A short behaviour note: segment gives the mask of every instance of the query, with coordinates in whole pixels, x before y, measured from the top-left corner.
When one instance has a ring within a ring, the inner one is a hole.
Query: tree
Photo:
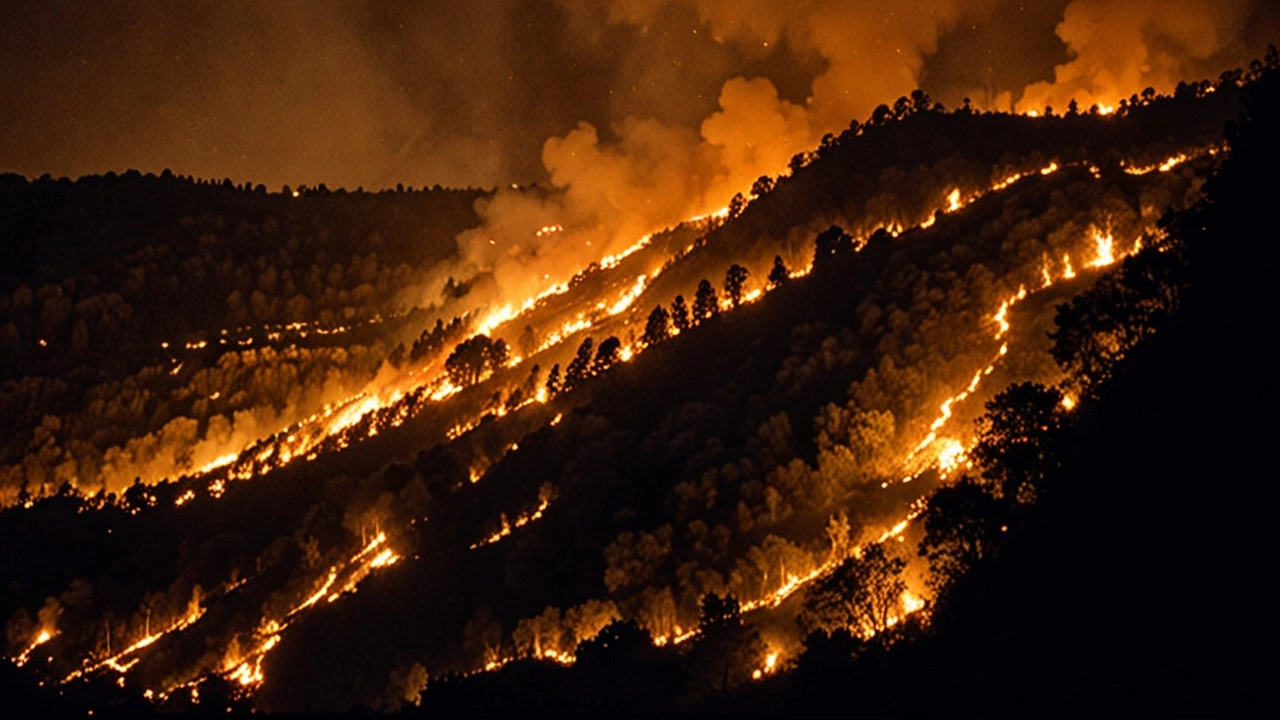
[[[868,637],[881,633],[903,614],[901,598],[906,589],[902,575],[907,561],[898,557],[889,557],[881,542],[864,547],[860,556],[847,558],[828,575],[817,581],[807,596],[800,617],[801,623],[808,632],[821,631],[830,634],[842,628],[857,636]]]
[[[548,398],[554,398],[561,390],[561,373],[560,366],[558,363],[553,365],[546,382],[546,387]]]
[[[769,193],[775,188],[775,182],[773,178],[767,175],[762,175],[753,184],[751,190],[751,195],[756,198],[760,198]]]
[[[536,397],[540,371],[540,366],[535,363],[532,366],[524,382],[511,393],[506,402],[508,409],[513,409],[526,401]]]
[[[909,96],[912,113],[920,113],[929,111],[932,107],[932,103],[931,99],[927,93],[921,89],[917,88],[911,92]]]
[[[724,283],[724,289],[734,308],[740,306],[743,296],[743,292],[746,281],[749,276],[749,271],[742,266],[735,263],[730,266],[726,272]]]
[[[746,205],[746,201],[741,193],[737,193],[730,201],[728,208],[728,217],[731,219],[740,216],[745,209]]]
[[[726,692],[750,680],[753,672],[761,666],[766,650],[758,629],[742,622],[740,604],[731,594],[721,597],[713,593],[703,597],[698,631],[690,654],[692,691],[698,697],[712,690]]]
[[[695,299],[692,310],[692,316],[698,323],[716,316],[719,312],[719,302],[714,288],[708,280],[704,278],[700,281],[695,294]]]
[[[677,330],[681,332],[688,331],[692,324],[688,307],[682,295],[677,295],[674,300],[672,305],[671,314],[672,323]]]
[[[663,306],[658,304],[649,315],[644,333],[640,341],[646,346],[653,346],[667,339],[670,335],[670,315]]]
[[[840,226],[833,225],[815,237],[815,245],[814,268],[819,267],[835,256],[853,250],[852,237],[846,233]]]
[[[588,336],[580,345],[574,358],[567,367],[564,378],[563,389],[568,391],[579,385],[590,376],[594,347],[594,340]]]
[[[619,359],[621,344],[620,340],[615,336],[610,336],[598,346],[595,358],[591,366],[590,373],[593,377],[606,371],[616,363]]]
[[[505,340],[492,341],[487,335],[478,334],[458,344],[446,360],[445,367],[451,382],[464,387],[477,383],[489,374],[505,366],[509,355]]]
[[[780,255],[776,255],[774,259],[772,268],[767,278],[770,288],[776,288],[786,283],[790,278],[789,273]]]
[[[1142,340],[1159,330],[1178,309],[1189,281],[1187,247],[1180,239],[1167,238],[1124,260],[1120,267],[1105,274],[1089,289],[1075,296],[1070,302],[1058,306],[1054,321],[1056,328],[1050,335],[1052,356],[1069,375],[1068,386],[1083,394],[1092,394],[1111,377],[1116,364]],[[1163,227],[1170,235],[1181,234],[1175,222]]]
[[[1027,382],[1011,386],[997,395],[986,404],[986,412],[980,420],[977,441],[972,452],[975,461],[982,470],[983,478],[994,483],[1004,500],[1026,502],[1043,492],[1042,479],[1056,472],[1062,460],[1058,449],[1065,417],[1061,392],[1036,383]]]
[[[939,488],[929,495],[923,518],[925,533],[918,549],[918,554],[928,559],[931,572],[929,583],[939,594],[995,550],[1001,538],[1005,515],[1002,503],[990,493],[988,489],[968,476],[964,476],[955,484]]]

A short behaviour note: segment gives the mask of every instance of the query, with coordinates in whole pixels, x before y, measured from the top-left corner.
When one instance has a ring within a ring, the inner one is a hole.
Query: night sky
[[[547,138],[563,138],[584,121],[597,129],[601,147],[619,141],[626,117],[708,137],[703,123],[717,112],[722,89],[731,78],[766,78],[791,117],[788,145],[776,154],[792,153],[918,86],[951,107],[969,95],[978,106],[1025,109],[1091,95],[1106,101],[1153,83],[1160,90],[1189,75],[1210,74],[1261,54],[1280,14],[1269,2],[1037,2],[983,0],[894,3],[628,0],[614,3],[546,0],[459,2],[60,2],[16,0],[0,6],[0,170],[35,177],[45,173],[73,176],[134,168],[253,182],[375,188],[405,185],[487,186],[546,181],[557,174],[542,157]],[[769,124],[740,112],[720,142],[753,144],[740,130]],[[766,93],[743,102],[765,113]]]

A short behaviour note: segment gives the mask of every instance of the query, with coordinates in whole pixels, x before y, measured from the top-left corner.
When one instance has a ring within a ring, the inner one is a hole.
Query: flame
[[[643,292],[646,286],[647,276],[643,274],[637,277],[631,288],[624,292],[616,302],[610,307],[608,311],[610,315],[616,315],[626,310]]]
[[[960,202],[961,196],[959,187],[951,191],[947,198],[948,206],[948,212],[954,212],[962,207]]]
[[[1114,242],[1112,234],[1109,230],[1105,233],[1095,228],[1093,230],[1093,237],[1096,247],[1096,258],[1088,264],[1088,267],[1105,267],[1115,262],[1114,249],[1113,251]]]
[[[53,632],[47,629],[41,629],[31,644],[18,655],[12,659],[14,664],[21,667],[27,663],[33,651],[37,648],[50,640],[53,636]]]
[[[476,549],[497,542],[510,535],[516,529],[541,519],[545,510],[549,507],[551,500],[550,495],[542,495],[538,507],[531,511],[522,514],[513,521],[509,522],[505,514],[500,516],[501,528],[488,536],[471,545],[470,549]]]
[[[943,474],[945,475],[949,474],[959,467],[965,457],[965,446],[956,439],[947,438],[942,441],[942,447],[938,454],[938,464]]]
[[[356,591],[360,582],[376,569],[395,564],[401,557],[389,547],[385,547],[387,539],[386,533],[380,531],[347,561],[329,568],[324,580],[314,592],[287,613],[282,620],[264,620],[256,631],[261,642],[245,657],[229,657],[225,659],[222,674],[229,680],[236,682],[244,688],[257,688],[265,679],[262,668],[263,659],[280,641],[284,631],[295,616],[325,599],[329,603],[335,602],[344,595]],[[341,588],[335,591],[331,589],[344,574],[346,579]]]
[[[123,659],[153,644],[166,635],[180,631],[193,624],[203,616],[205,608],[200,605],[195,597],[187,608],[186,614],[164,629],[146,636],[119,652],[97,663],[84,666],[65,677],[61,682],[64,684],[77,678],[91,674],[103,668],[109,668],[123,675],[142,658],[134,658],[122,663]]]

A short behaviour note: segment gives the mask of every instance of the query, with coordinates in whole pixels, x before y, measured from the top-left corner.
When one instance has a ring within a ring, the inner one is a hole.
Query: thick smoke
[[[1251,36],[1261,34],[1256,24],[1248,34],[1245,28],[1262,20],[1262,26],[1269,26],[1266,10],[1247,0],[1188,0],[1180,3],[1155,0],[1131,0],[1119,3],[1102,0],[1075,0],[1069,4],[1055,32],[1068,47],[1071,59],[1055,68],[1053,80],[1028,85],[1017,104],[1018,111],[1039,111],[1049,106],[1060,112],[1074,98],[1082,109],[1096,103],[1115,107],[1120,100],[1151,86],[1162,94],[1172,91],[1178,82],[1216,76],[1219,71],[1240,65],[1261,54],[1266,45],[1249,40]]]
[[[571,132],[547,139],[541,153],[554,193],[536,200],[521,190],[502,190],[482,208],[485,225],[458,238],[464,271],[493,273],[505,301],[517,300],[593,260],[626,247],[642,235],[724,207],[736,193],[747,193],[757,177],[784,173],[792,155],[814,147],[824,134],[842,130],[854,118],[866,117],[877,104],[889,102],[917,87],[925,56],[935,50],[941,32],[967,14],[977,17],[987,12],[989,3],[962,4],[953,0],[904,4],[888,3],[811,2],[799,10],[769,2],[746,3],[693,2],[696,20],[687,32],[710,32],[716,43],[734,45],[746,57],[768,57],[776,47],[819,58],[825,68],[812,80],[807,98],[796,103],[781,96],[773,80],[763,76],[732,76],[720,87],[716,108],[694,127],[631,114],[603,129],[582,121]],[[690,4],[653,0],[633,0],[612,5],[607,20],[647,31],[672,13],[688,11]],[[598,16],[598,8],[573,4],[570,9],[583,27],[582,15]],[[548,226],[563,226],[563,232],[537,233]]]

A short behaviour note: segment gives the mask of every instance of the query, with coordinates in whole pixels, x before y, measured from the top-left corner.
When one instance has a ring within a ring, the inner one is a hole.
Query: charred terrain
[[[8,643],[3,694],[25,712],[340,712],[360,708],[409,714],[704,711],[1276,713],[1275,622],[1262,593],[1273,549],[1274,469],[1265,460],[1276,397],[1269,348],[1280,72],[1274,51],[1247,71],[1131,98],[1119,108],[1039,116],[943,109],[919,92],[877,110],[720,210],[611,249],[561,284],[531,282],[527,297],[512,296],[501,272],[462,272],[453,238],[482,231],[476,208],[499,197],[483,190],[287,191],[140,173],[64,180],[0,177],[0,229],[10,260],[0,278],[0,573]],[[503,251],[524,241],[495,232],[482,238]],[[554,224],[527,229],[539,237],[569,232]]]

